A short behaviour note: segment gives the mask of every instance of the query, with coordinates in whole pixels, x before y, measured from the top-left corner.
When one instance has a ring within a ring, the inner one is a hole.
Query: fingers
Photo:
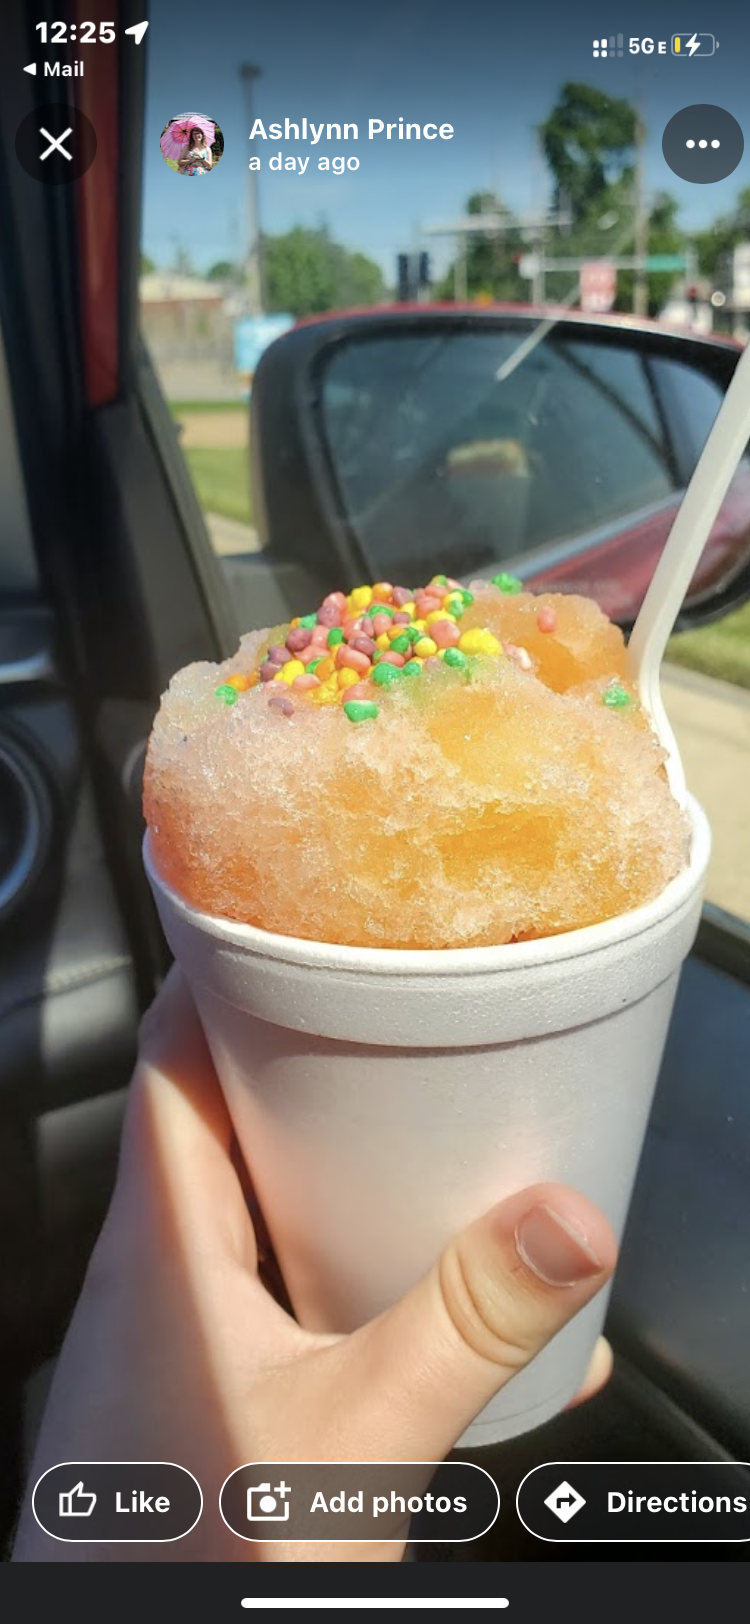
[[[372,1411],[382,1449],[395,1448],[393,1458],[440,1459],[489,1400],[532,1360],[560,1329],[600,1290],[612,1273],[616,1259],[616,1240],[606,1218],[581,1195],[563,1186],[540,1185],[509,1198],[453,1240],[433,1269],[400,1303],[352,1337],[353,1346],[359,1340],[363,1364],[379,1395]]]
[[[186,1244],[227,1250],[254,1268],[256,1262],[253,1231],[232,1158],[233,1130],[198,1016],[183,975],[173,967],[142,1022],[139,1034],[139,1054],[128,1101],[114,1205],[121,1224],[130,1229],[156,1224],[156,1233],[178,1225]]]

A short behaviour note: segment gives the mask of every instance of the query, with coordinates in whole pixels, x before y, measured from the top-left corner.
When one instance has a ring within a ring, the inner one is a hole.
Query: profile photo
[[[224,141],[222,131],[215,120],[202,114],[193,112],[171,117],[162,131],[160,142],[162,155],[168,167],[180,175],[192,177],[211,173],[220,160],[224,149]]]

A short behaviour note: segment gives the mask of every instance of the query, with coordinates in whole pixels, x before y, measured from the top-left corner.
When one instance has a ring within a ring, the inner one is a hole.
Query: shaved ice
[[[154,722],[144,778],[144,807],[155,865],[166,883],[198,910],[274,932],[319,941],[384,948],[435,949],[497,945],[566,932],[615,917],[655,898],[688,861],[689,827],[667,784],[662,749],[637,698],[622,634],[588,598],[525,592],[511,576],[465,588],[444,576],[413,592],[383,583],[329,596],[318,610],[280,627],[243,637],[236,655],[221,664],[195,663],[175,675]]]

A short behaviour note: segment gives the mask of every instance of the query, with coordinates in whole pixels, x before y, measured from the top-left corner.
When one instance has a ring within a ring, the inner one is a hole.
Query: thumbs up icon
[[[84,1492],[82,1479],[72,1489],[59,1495],[59,1513],[60,1517],[71,1516],[91,1516],[96,1502],[96,1494]]]

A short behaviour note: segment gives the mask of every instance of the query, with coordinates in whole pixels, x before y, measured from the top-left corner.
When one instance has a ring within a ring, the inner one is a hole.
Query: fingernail
[[[588,1279],[602,1271],[603,1265],[581,1232],[547,1205],[539,1204],[525,1213],[516,1226],[515,1237],[517,1250],[523,1262],[545,1283],[555,1286],[571,1286]]]

